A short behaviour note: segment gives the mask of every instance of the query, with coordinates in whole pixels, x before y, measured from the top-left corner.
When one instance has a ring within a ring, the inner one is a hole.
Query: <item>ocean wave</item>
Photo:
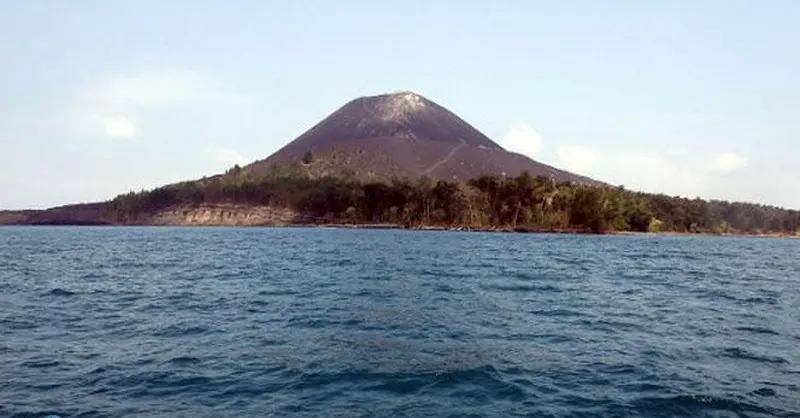
[[[788,360],[778,356],[760,355],[738,347],[729,347],[721,350],[720,355],[727,357],[738,359],[754,360],[760,362],[776,364],[785,364],[789,363]]]
[[[685,394],[663,397],[642,397],[632,402],[632,409],[643,416],[667,417],[678,416],[706,416],[711,412],[729,412],[737,416],[747,416],[751,414],[758,414],[764,416],[789,417],[798,416],[792,412],[758,405],[741,399],[715,395],[693,394]]]
[[[173,324],[166,327],[154,331],[152,335],[159,337],[185,337],[206,334],[212,331],[210,328],[204,326],[185,324]]]
[[[800,323],[790,305],[800,298],[800,277],[786,273],[800,270],[798,241],[770,247],[763,241],[684,239],[485,234],[468,242],[452,235],[378,231],[178,228],[166,229],[85,229],[81,240],[68,233],[50,243],[63,257],[25,266],[25,274],[0,269],[0,332],[0,417],[42,418],[50,413],[64,417],[268,416],[395,417],[440,416],[507,417],[800,417],[797,346]],[[7,247],[0,258],[18,261],[28,254]],[[98,257],[97,248],[117,248],[112,256]],[[753,254],[776,253],[766,264]]]
[[[780,336],[781,334],[769,328],[764,327],[750,326],[741,326],[735,328],[735,330],[748,332],[756,334],[764,334]]]
[[[46,294],[52,296],[64,296],[62,297],[74,296],[78,294],[79,293],[71,291],[61,288],[54,288],[47,292]]]
[[[541,292],[546,293],[548,292],[555,293],[563,291],[561,288],[550,285],[540,285],[517,283],[518,284],[510,283],[496,283],[494,284],[486,284],[479,286],[484,290],[494,290],[508,292]]]

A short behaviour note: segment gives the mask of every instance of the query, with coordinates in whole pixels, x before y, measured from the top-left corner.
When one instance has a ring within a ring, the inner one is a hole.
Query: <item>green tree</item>
[[[584,187],[578,187],[575,192],[569,214],[570,224],[578,228],[585,228],[595,233],[603,232],[606,228],[606,222],[604,210],[604,199],[603,192],[600,188]]]
[[[396,179],[388,183],[377,181],[364,183],[352,176],[311,178],[307,169],[297,164],[274,166],[258,172],[235,166],[222,175],[119,195],[107,203],[105,218],[120,223],[136,223],[166,208],[216,203],[255,204],[292,209],[300,215],[322,222],[385,222],[410,224],[442,224],[481,227],[557,230],[572,228],[601,232],[608,230],[703,232],[765,232],[795,234],[800,231],[800,212],[768,206],[736,202],[708,201],[634,192],[619,188],[592,187],[556,182],[544,177],[533,177],[527,172],[515,177],[483,176],[464,183],[437,181],[424,177],[413,179]]]

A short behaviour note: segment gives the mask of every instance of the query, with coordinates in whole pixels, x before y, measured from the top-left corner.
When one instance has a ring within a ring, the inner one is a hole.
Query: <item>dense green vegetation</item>
[[[516,177],[485,176],[463,183],[430,180],[426,178],[398,179],[388,182],[360,182],[351,177],[310,178],[300,166],[273,169],[267,173],[251,173],[235,167],[222,176],[166,186],[152,190],[118,196],[109,205],[108,218],[117,223],[139,222],[160,209],[182,205],[231,203],[291,208],[302,215],[302,222],[331,223],[386,223],[410,226],[440,226],[543,231],[582,231],[599,233],[609,231],[736,233],[777,233],[796,234],[800,225],[800,212],[755,204],[700,200],[632,192],[621,188],[599,188],[560,183],[525,173]]]

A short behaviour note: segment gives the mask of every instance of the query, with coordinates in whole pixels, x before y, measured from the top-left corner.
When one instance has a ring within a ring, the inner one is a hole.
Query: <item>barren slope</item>
[[[509,152],[447,109],[415,93],[404,92],[391,94],[358,98],[346,104],[269,157],[248,166],[247,170],[260,170],[270,166],[301,162],[308,151],[314,159],[314,171],[323,171],[329,174],[347,171],[362,177],[384,178],[394,176],[413,176],[426,175],[435,179],[454,180],[465,180],[487,174],[500,174],[515,175],[525,171],[563,181],[592,184],[603,183],[537,162],[525,156]]]

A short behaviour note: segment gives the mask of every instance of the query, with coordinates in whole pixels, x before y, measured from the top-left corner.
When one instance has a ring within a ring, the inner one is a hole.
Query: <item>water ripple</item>
[[[688,237],[598,237],[592,236],[436,233],[391,231],[231,228],[40,228],[0,228],[0,259],[10,261],[0,272],[0,416],[42,418],[150,416],[239,417],[288,416],[370,417],[452,416],[457,417],[800,417],[800,361],[797,308],[800,297],[800,241]]]

